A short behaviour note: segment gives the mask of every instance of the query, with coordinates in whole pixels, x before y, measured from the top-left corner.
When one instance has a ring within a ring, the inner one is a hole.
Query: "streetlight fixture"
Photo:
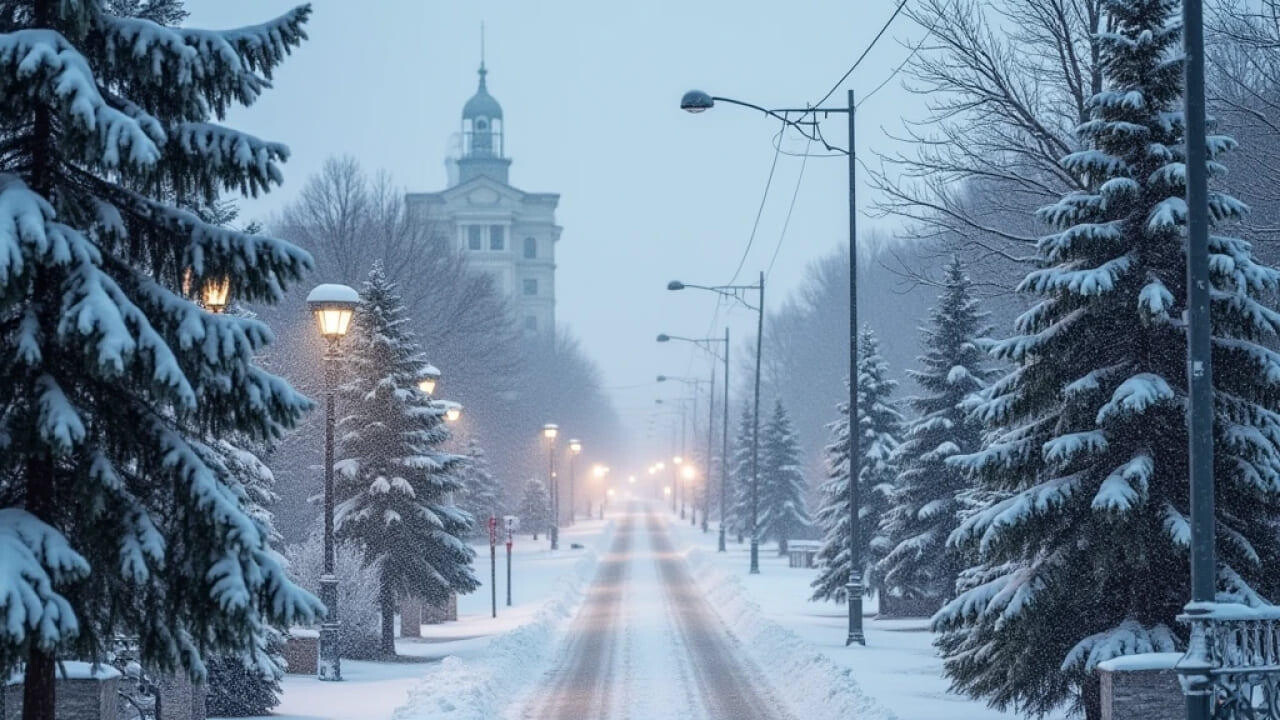
[[[447,423],[455,423],[460,419],[462,408],[461,404],[454,402],[446,402],[444,417]]]
[[[431,397],[434,393],[441,375],[440,370],[433,365],[427,364],[420,372],[420,378],[417,385],[422,393]]]
[[[610,471],[610,468],[600,463],[595,463],[592,468],[592,475],[598,483],[602,485],[603,492],[603,480]],[[600,516],[603,520],[603,515],[605,502],[605,498],[602,496],[600,507]],[[590,508],[588,503],[588,519],[590,516]]]
[[[848,163],[849,281],[850,322],[848,335],[849,349],[849,385],[848,420],[850,429],[858,428],[857,321],[856,161],[855,132],[856,107],[853,90],[849,89],[846,107],[768,108],[730,98],[714,96],[698,89],[685,92],[680,101],[680,108],[695,115],[712,108],[718,102],[733,104],[760,112],[779,121],[832,152],[845,155]],[[849,437],[850,480],[849,484],[849,525],[850,574],[846,588],[849,599],[847,645],[855,643],[865,645],[862,617],[863,580],[862,575],[862,549],[859,545],[860,527],[860,500],[856,468],[861,456],[859,448],[859,433],[851,431]],[[847,149],[832,145],[815,130],[820,118],[828,118],[833,115],[846,115],[848,144]],[[758,441],[759,344],[757,348],[756,417],[753,432],[753,506],[755,505]],[[755,562],[755,511],[753,507],[752,530],[753,554],[753,572],[758,572]],[[763,274],[761,280],[761,313],[763,309]],[[1195,162],[1193,157],[1188,162],[1192,168]],[[1184,13],[1191,13],[1184,4]],[[1188,58],[1199,58],[1189,53]]]
[[[206,280],[202,288],[202,303],[211,313],[218,314],[224,312],[229,303],[230,281],[228,276],[213,277]]]
[[[734,300],[746,307],[757,312],[757,328],[753,406],[751,465],[752,480],[751,485],[751,513],[749,529],[751,538],[749,574],[759,574],[758,497],[760,388],[765,296],[765,274],[760,271],[757,284],[745,285],[705,286],[672,281],[668,285],[668,290],[681,290],[690,288],[706,290]],[[745,294],[752,290],[758,291],[758,304],[753,306],[745,300]],[[859,608],[858,623],[858,632],[861,639],[861,613]],[[850,437],[856,437],[857,433],[851,432]],[[858,602],[860,606],[861,595],[859,590]],[[857,519],[855,511],[854,516],[855,529]],[[856,427],[856,423],[851,423],[851,427]],[[726,344],[726,357],[729,352]],[[854,637],[851,628],[850,638]],[[855,481],[850,486],[857,486]],[[852,399],[856,404],[856,396]]]
[[[543,425],[543,436],[548,442],[549,469],[548,478],[552,503],[552,520],[549,531],[549,535],[551,550],[558,550],[559,498],[555,468],[556,440],[558,433],[558,426],[552,423],[548,423]]]
[[[307,303],[317,322],[318,330],[327,343],[324,358],[324,391],[326,411],[325,420],[323,572],[319,582],[320,598],[327,610],[325,619],[321,626],[318,651],[319,659],[317,672],[320,680],[341,681],[339,638],[340,623],[337,581],[335,570],[334,515],[335,502],[334,479],[334,454],[335,398],[339,360],[340,341],[348,332],[354,311],[359,301],[359,294],[348,286],[337,284],[322,284],[313,289],[307,297]]]
[[[582,452],[582,443],[577,439],[571,439],[567,442],[570,454],[570,468],[569,481],[570,489],[569,507],[570,511],[568,524],[573,526],[575,519],[576,490],[575,492],[576,457]]]
[[[723,363],[724,380],[722,422],[722,447],[720,469],[720,519],[717,546],[717,552],[726,552],[727,489],[729,480],[729,366],[730,330],[726,325],[724,338],[689,338],[662,333],[657,336],[657,342],[666,343],[675,340],[693,344]],[[715,374],[713,369],[711,380],[713,389],[708,432],[708,458],[713,457],[712,446],[713,442],[715,409],[714,390]],[[709,513],[710,467],[708,467],[708,482],[704,489],[704,508],[703,531],[706,532]],[[722,352],[718,353],[713,347],[718,344],[723,344]]]

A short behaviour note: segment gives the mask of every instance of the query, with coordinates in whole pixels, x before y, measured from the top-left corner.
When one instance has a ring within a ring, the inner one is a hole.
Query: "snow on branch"
[[[79,633],[79,625],[70,603],[54,590],[54,585],[83,579],[91,572],[87,561],[73,549],[59,532],[25,510],[17,508],[0,508],[0,615],[3,619],[3,634],[15,646],[30,639],[39,647],[48,651]]]
[[[1151,373],[1139,373],[1122,382],[1113,393],[1111,399],[1099,409],[1095,421],[1100,425],[1116,418],[1140,415],[1153,405],[1172,399],[1175,393],[1164,378]]]
[[[1164,623],[1148,627],[1135,620],[1129,619],[1108,630],[1088,636],[1078,642],[1068,653],[1060,666],[1064,672],[1076,669],[1091,673],[1099,663],[1118,657],[1137,654],[1174,652],[1178,650],[1177,636]]]
[[[280,185],[283,181],[283,175],[277,163],[288,160],[289,150],[286,145],[262,140],[249,134],[211,123],[182,123],[172,131],[174,141],[166,147],[166,161],[174,152],[181,152],[184,161],[183,168],[192,170],[203,177],[205,186],[220,181],[224,189],[237,189],[243,194],[255,196],[268,190],[271,184]]]
[[[133,167],[144,168],[152,166],[159,158],[158,144],[165,138],[152,136],[147,129],[157,133],[158,125],[143,122],[127,113],[108,104],[99,91],[97,81],[86,59],[57,31],[45,29],[24,29],[0,35],[0,74],[11,76],[5,83],[44,96],[60,109],[70,127],[77,129],[87,137],[96,137],[96,143],[87,143],[92,155],[84,160],[97,162],[108,168],[120,167],[122,160]]]

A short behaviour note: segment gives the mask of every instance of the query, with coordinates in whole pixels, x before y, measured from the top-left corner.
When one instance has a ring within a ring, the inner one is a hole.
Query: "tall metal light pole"
[[[1192,534],[1191,561],[1191,603],[1185,611],[1187,615],[1203,614],[1215,599],[1215,536],[1213,418],[1213,394],[1211,352],[1210,282],[1208,260],[1207,150],[1204,77],[1205,57],[1202,1],[1183,0],[1185,97],[1185,134],[1187,169],[1188,243],[1187,267],[1188,381],[1189,406],[1188,411],[1191,522]],[[1186,695],[1187,717],[1191,720],[1208,720],[1211,715],[1212,688],[1198,688]]]
[[[340,624],[337,579],[335,573],[334,511],[335,503],[334,472],[334,456],[335,394],[338,381],[340,341],[347,334],[355,308],[359,301],[359,294],[349,286],[334,284],[322,284],[313,289],[307,297],[308,306],[316,320],[319,331],[326,342],[324,357],[324,391],[326,412],[325,419],[323,572],[319,582],[320,598],[327,610],[320,632],[318,652],[319,658],[317,673],[320,680],[341,681],[341,671],[339,636]]]
[[[551,423],[546,423],[543,428],[543,437],[548,440],[548,456],[549,460],[548,483],[550,490],[552,509],[552,516],[549,530],[550,550],[558,550],[559,502],[558,484],[555,467],[555,458],[557,446],[556,440],[558,433],[558,425]]]
[[[664,333],[657,335],[657,341],[661,343],[675,340],[691,343],[723,362],[724,381],[722,411],[722,451],[720,467],[720,518],[718,540],[718,552],[726,552],[727,491],[729,474],[729,395],[730,390],[729,369],[730,330],[726,325],[724,338],[691,338],[671,335]],[[718,353],[713,349],[713,345],[723,343],[723,353]],[[709,439],[708,458],[712,456]],[[709,513],[704,512],[704,531],[706,518]],[[714,418],[714,398],[711,413]],[[712,381],[714,390],[714,370]],[[711,472],[708,468],[708,479]],[[660,375],[659,382],[663,379]]]
[[[850,306],[849,348],[849,450],[851,478],[849,484],[850,538],[850,575],[846,587],[849,600],[847,645],[855,643],[865,645],[862,617],[862,548],[858,545],[860,500],[856,469],[860,463],[857,386],[857,289],[855,104],[853,90],[848,90],[846,107],[768,108],[724,97],[714,96],[699,90],[691,90],[682,96],[680,108],[695,114],[712,108],[719,101],[753,109],[778,120],[831,151],[847,156],[848,167],[849,258],[850,268],[849,290]],[[847,115],[849,148],[845,149],[829,144],[815,129],[819,119],[842,114]],[[758,411],[757,407],[756,431],[758,433]],[[753,466],[757,463],[753,448]]]
[[[575,509],[576,495],[575,484],[576,458],[582,451],[582,443],[577,439],[570,439],[568,444],[570,455],[569,462],[570,466],[569,481],[569,514],[568,525],[573,526],[575,519]]]
[[[759,405],[765,297],[765,280],[764,273],[760,271],[757,285],[743,285],[704,286],[672,281],[668,284],[668,290],[677,291],[689,288],[710,291],[735,300],[744,306],[757,312],[757,335],[753,400],[751,512],[749,531],[751,536],[750,563],[749,574],[759,574],[758,502],[759,436]],[[756,306],[751,306],[742,295],[751,290],[758,291],[758,302]],[[712,98],[707,97],[709,104]]]

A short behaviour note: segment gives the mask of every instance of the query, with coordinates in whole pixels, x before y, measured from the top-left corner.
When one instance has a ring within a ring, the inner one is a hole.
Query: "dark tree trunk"
[[[1082,697],[1082,703],[1085,713],[1085,720],[1102,720],[1101,703],[1101,687],[1100,680],[1096,674],[1090,675],[1084,682],[1081,689]]]
[[[380,597],[381,619],[381,625],[380,654],[385,657],[392,658],[396,657],[394,619],[397,605],[395,593],[388,582],[384,580],[381,587]]]
[[[53,653],[42,651],[32,644],[24,673],[22,720],[53,720],[56,697],[55,686],[55,657]],[[41,457],[30,459],[26,465],[26,493],[25,504],[27,511],[45,522],[55,526],[50,515],[53,489],[52,465],[45,458]]]
[[[54,720],[55,690],[55,659],[53,654],[44,652],[32,647],[29,653],[24,675],[22,720]]]

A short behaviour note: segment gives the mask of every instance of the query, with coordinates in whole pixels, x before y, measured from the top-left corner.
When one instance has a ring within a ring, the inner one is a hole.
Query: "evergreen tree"
[[[52,718],[56,657],[100,659],[117,633],[137,637],[139,661],[161,672],[182,669],[202,679],[206,657],[226,651],[268,668],[270,626],[310,620],[323,607],[287,578],[280,558],[213,439],[236,435],[262,441],[276,438],[312,404],[252,361],[272,336],[261,322],[205,311],[189,296],[226,281],[233,296],[247,302],[272,303],[311,266],[308,254],[277,240],[210,224],[182,206],[214,201],[223,189],[258,194],[279,181],[287,149],[215,123],[233,105],[254,103],[279,63],[302,40],[307,6],[248,29],[205,32],[112,14],[100,0],[28,0],[8,5],[0,25],[0,128],[7,149],[0,159],[0,402],[0,554],[7,561],[0,582],[0,613],[10,618],[0,642],[0,675],[24,663],[24,719]]]
[[[550,498],[545,483],[535,478],[530,478],[524,486],[518,512],[520,519],[521,527],[531,534],[533,540],[537,540],[539,532],[549,528],[551,520]]]
[[[779,554],[787,554],[789,540],[808,532],[811,524],[805,501],[807,486],[801,462],[799,443],[788,415],[781,401],[777,399],[772,416],[761,432],[758,510],[760,514],[758,532],[761,541],[772,539],[778,543]]]
[[[339,476],[335,528],[339,536],[363,543],[367,559],[380,570],[381,653],[394,657],[394,617],[400,597],[414,596],[439,605],[453,592],[470,593],[479,583],[472,570],[474,550],[461,538],[471,530],[472,518],[450,503],[450,494],[462,489],[456,471],[464,458],[438,450],[449,436],[443,420],[444,408],[416,389],[420,371],[426,363],[406,325],[406,312],[395,285],[387,280],[378,262],[363,285],[347,356],[346,382],[339,390],[344,413],[339,422],[341,460],[334,466]]]
[[[751,493],[753,479],[752,474],[752,449],[753,413],[750,405],[744,403],[736,435],[730,453],[729,479],[731,484],[727,494],[729,501],[728,527],[736,536],[737,542],[741,544],[751,528],[751,514],[752,510]]]
[[[951,541],[978,553],[979,563],[962,577],[963,592],[935,617],[947,671],[960,691],[1035,714],[1070,701],[1091,720],[1101,715],[1096,663],[1129,653],[1175,650],[1184,644],[1176,618],[1188,599],[1189,510],[1186,402],[1185,174],[1180,6],[1175,0],[1107,0],[1103,89],[1090,102],[1090,118],[1076,129],[1085,149],[1064,157],[1063,165],[1084,187],[1040,211],[1040,219],[1060,229],[1037,244],[1040,267],[1027,275],[1020,288],[1041,298],[1016,324],[1014,336],[993,346],[993,353],[1016,367],[990,388],[975,411],[992,426],[982,451],[959,460],[995,499],[962,522]],[[1217,234],[1209,239],[1213,324],[1214,426],[1219,600],[1258,604],[1277,595],[1274,559],[1280,555],[1280,417],[1276,408],[1280,358],[1269,347],[1280,328],[1280,316],[1272,308],[1280,274],[1255,262],[1248,242]],[[1214,192],[1209,197],[1211,221],[1217,226],[1241,218],[1246,208],[1232,197]],[[1209,137],[1210,171],[1221,174],[1218,159],[1235,145],[1228,137]]]
[[[879,532],[879,524],[888,508],[896,473],[893,455],[900,442],[903,418],[890,399],[898,383],[888,377],[888,366],[881,355],[875,334],[864,328],[859,338],[858,373],[858,398],[861,458],[858,479],[859,501],[859,546],[861,550],[866,593],[870,593],[875,585],[872,570],[876,558],[884,553],[886,542]],[[838,405],[839,419],[829,424],[832,440],[825,450],[828,478],[823,487],[823,504],[816,519],[824,534],[824,543],[818,555],[821,571],[812,583],[814,600],[845,601],[850,573],[849,451],[848,406],[846,402]]]
[[[282,670],[267,674],[247,666],[236,657],[223,655],[211,659],[207,664],[206,709],[210,716],[223,717],[245,717],[266,715],[280,703]],[[266,647],[267,652],[282,665],[282,657],[284,641],[279,632],[273,630]]]
[[[965,401],[988,384],[993,376],[989,361],[978,340],[992,331],[985,323],[988,314],[981,311],[961,262],[957,259],[946,265],[943,288],[929,326],[920,330],[924,354],[918,357],[919,367],[908,372],[922,392],[907,401],[916,416],[907,428],[903,441],[893,459],[900,469],[881,528],[890,549],[874,569],[885,593],[891,597],[942,602],[953,596],[956,577],[962,565],[955,550],[947,547],[947,538],[960,522],[958,495],[972,484],[962,470],[947,463],[949,457],[978,450],[982,439],[982,423],[969,414]]]
[[[502,486],[491,473],[485,451],[475,436],[469,439],[465,461],[461,464],[460,475],[461,489],[459,506],[473,518],[475,535],[487,534],[487,521],[490,516],[501,517],[503,511]]]

